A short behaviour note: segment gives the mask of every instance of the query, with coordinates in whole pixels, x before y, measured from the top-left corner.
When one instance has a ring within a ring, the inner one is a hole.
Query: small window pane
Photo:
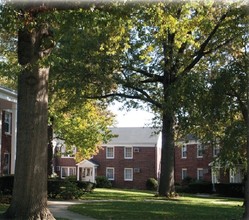
[[[182,148],[182,158],[187,158],[187,145],[183,145]]]
[[[106,158],[114,158],[114,147],[106,147]]]
[[[132,147],[126,147],[124,148],[124,152],[125,156],[124,154],[125,159],[132,159],[133,157],[133,151]]]
[[[114,168],[106,168],[106,176],[108,180],[114,180]]]
[[[127,181],[133,181],[133,169],[131,168],[125,168],[124,171],[124,180]]]

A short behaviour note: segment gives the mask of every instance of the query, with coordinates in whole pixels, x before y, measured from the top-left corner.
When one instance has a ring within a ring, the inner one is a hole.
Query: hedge
[[[215,184],[215,193],[216,193],[222,196],[229,197],[234,197],[243,198],[244,196],[244,184],[240,183],[233,183],[225,184],[219,183],[221,184]]]
[[[95,183],[89,182],[85,182],[69,180],[53,179],[48,179],[48,185],[47,189],[48,193],[48,197],[53,198],[55,198],[62,193],[63,189],[64,191],[67,186],[68,188],[68,182],[73,183],[75,184],[78,189],[83,191],[84,192],[91,192],[95,187]],[[9,176],[4,176],[0,177],[0,191],[2,195],[12,195],[13,188],[14,182],[14,175],[7,175]]]
[[[8,176],[4,176],[0,177],[0,192],[4,195],[11,195],[13,190],[14,180],[14,175],[6,175]]]

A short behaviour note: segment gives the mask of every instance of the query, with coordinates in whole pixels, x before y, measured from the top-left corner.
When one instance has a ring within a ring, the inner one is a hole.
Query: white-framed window
[[[215,145],[213,148],[213,157],[217,157],[219,155],[220,151],[220,145]]]
[[[76,168],[74,167],[61,167],[61,178],[65,178],[69,176],[75,176],[76,174]]]
[[[124,180],[127,181],[133,181],[133,168],[125,168],[124,171]]]
[[[12,117],[10,116],[12,116],[11,112],[9,112],[5,111],[4,118],[4,130],[6,134],[11,134],[11,130],[12,126],[11,125],[12,121]]]
[[[124,158],[127,159],[132,159],[133,157],[133,148],[131,147],[124,147]]]
[[[197,144],[197,158],[203,158],[204,148],[205,147],[201,144]]]
[[[181,149],[181,157],[183,158],[187,158],[187,146],[188,145],[184,144]]]
[[[229,172],[230,176],[230,183],[240,183],[242,182],[242,178],[241,169],[235,169],[237,170],[233,169],[235,170],[230,169],[230,174]]]
[[[212,183],[220,183],[220,170],[218,169],[214,169],[213,167],[212,172]]]
[[[203,180],[204,178],[204,172],[203,168],[197,168],[197,180]]]
[[[109,159],[113,159],[114,157],[114,147],[106,147],[106,158]]]
[[[182,168],[182,180],[184,180],[187,176],[187,168]]]
[[[114,180],[114,168],[112,167],[107,167],[106,170],[106,176],[108,180]]]

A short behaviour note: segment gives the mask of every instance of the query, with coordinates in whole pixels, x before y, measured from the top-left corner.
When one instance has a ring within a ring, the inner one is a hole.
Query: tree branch
[[[150,82],[163,82],[163,77],[159,75],[150,73],[144,70],[137,68],[125,66],[122,66],[122,68],[132,71],[139,73],[143,74],[142,75],[151,78],[149,79],[153,81]],[[144,80],[145,82],[147,81],[145,80]],[[143,82],[142,80],[141,82]]]
[[[224,14],[222,15],[219,21],[215,26],[206,39],[201,45],[199,50],[195,53],[195,57],[191,63],[182,71],[182,74],[184,74],[190,71],[199,61],[205,54],[205,50],[207,46],[211,40],[218,30],[220,26],[227,16],[229,11],[229,10]]]

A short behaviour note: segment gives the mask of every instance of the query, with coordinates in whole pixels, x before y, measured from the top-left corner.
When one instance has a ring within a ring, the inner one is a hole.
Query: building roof
[[[99,166],[97,163],[92,160],[88,160],[84,159],[84,160],[76,164],[77,166],[82,167],[95,167]]]
[[[13,90],[7,88],[0,85],[0,104],[2,109],[11,109],[13,108],[13,104],[16,104],[17,102],[17,93]]]
[[[157,130],[149,127],[117,127],[115,128],[111,128],[112,133],[115,135],[117,135],[117,137],[112,138],[112,140],[106,145],[134,145],[132,146],[141,145],[156,145],[158,141],[159,135],[154,133],[157,132],[155,131]]]

